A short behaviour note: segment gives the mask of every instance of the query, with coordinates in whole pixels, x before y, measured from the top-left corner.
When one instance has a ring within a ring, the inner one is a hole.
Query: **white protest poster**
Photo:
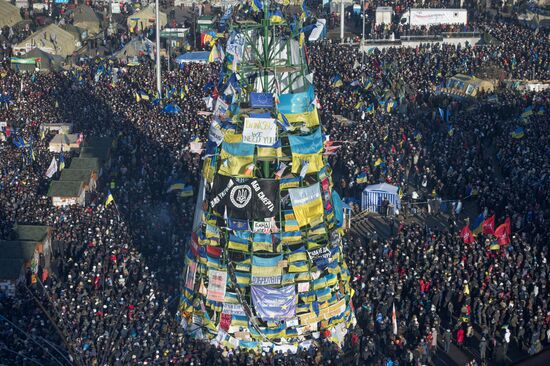
[[[215,120],[213,120],[210,126],[209,133],[208,137],[210,141],[214,142],[218,146],[220,145],[223,140],[224,135],[220,127],[219,123]]]
[[[185,287],[189,289],[194,289],[195,276],[197,267],[197,263],[195,262],[190,262],[188,266],[188,269],[185,282]]]
[[[209,270],[209,278],[207,299],[210,300],[220,302],[224,302],[226,288],[227,276],[227,272],[214,270]]]
[[[275,119],[271,118],[245,118],[244,123],[242,139],[243,143],[270,146],[274,145],[277,141],[277,128]]]

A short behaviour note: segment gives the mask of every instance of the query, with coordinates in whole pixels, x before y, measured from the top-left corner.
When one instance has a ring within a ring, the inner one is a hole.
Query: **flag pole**
[[[155,8],[156,38],[156,81],[157,91],[160,99],[162,97],[161,92],[161,74],[160,51],[160,33],[159,10],[159,0],[155,0]]]

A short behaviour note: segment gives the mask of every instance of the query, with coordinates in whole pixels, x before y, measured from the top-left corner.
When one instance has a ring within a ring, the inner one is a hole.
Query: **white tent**
[[[385,198],[389,201],[389,203],[394,210],[401,208],[401,204],[399,194],[399,188],[395,186],[385,183],[381,183],[367,186],[363,191],[362,196],[362,210],[366,210],[372,212],[382,213],[382,204]]]

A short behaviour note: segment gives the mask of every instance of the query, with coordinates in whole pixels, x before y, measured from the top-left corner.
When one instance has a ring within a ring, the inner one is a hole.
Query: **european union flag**
[[[251,108],[272,108],[274,104],[273,98],[273,94],[271,93],[259,93],[254,92],[250,93],[250,104]]]

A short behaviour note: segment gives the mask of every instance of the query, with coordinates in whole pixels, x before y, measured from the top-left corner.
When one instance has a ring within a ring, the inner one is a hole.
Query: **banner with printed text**
[[[260,145],[267,146],[273,146],[277,141],[277,127],[275,119],[271,118],[245,118],[244,123],[242,138],[243,143]]]
[[[208,291],[207,295],[207,299],[212,301],[223,302],[225,297],[226,286],[227,278],[227,272],[223,271],[219,271],[210,269],[208,273],[209,275]]]

